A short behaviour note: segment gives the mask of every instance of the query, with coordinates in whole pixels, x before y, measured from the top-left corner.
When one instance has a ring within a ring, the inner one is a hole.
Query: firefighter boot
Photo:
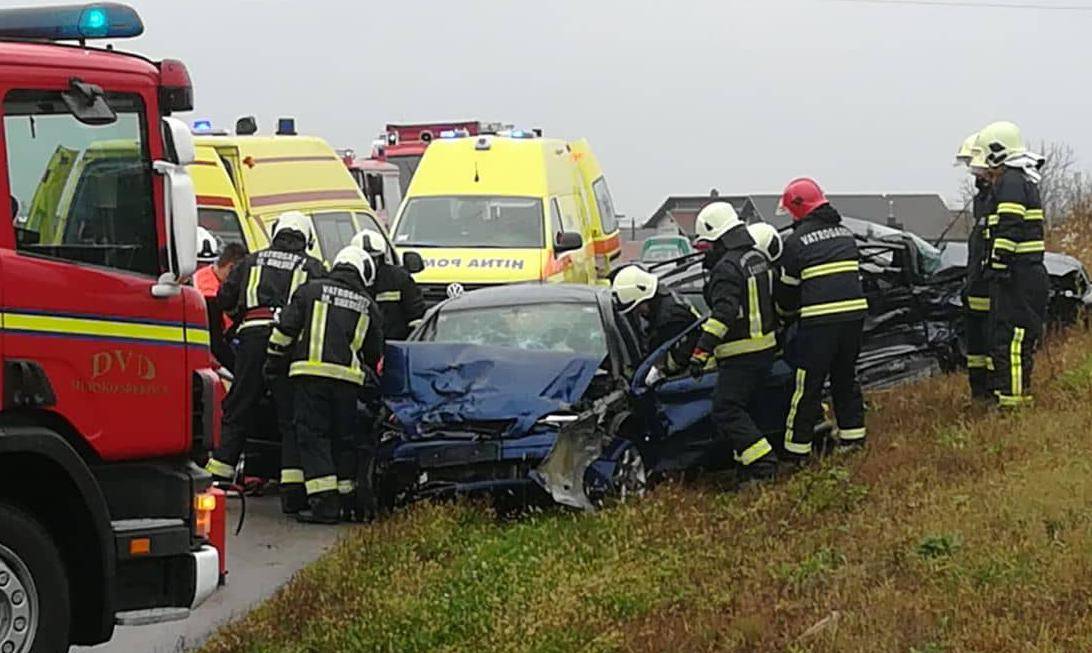
[[[282,513],[290,515],[294,515],[308,508],[308,503],[304,485],[300,483],[281,484],[279,491]]]
[[[740,490],[769,481],[774,480],[777,474],[779,465],[777,456],[771,452],[750,464],[743,467],[742,474],[742,479],[739,486]]]
[[[341,501],[337,492],[323,492],[308,497],[309,508],[300,512],[296,516],[297,520],[302,523],[331,524],[339,524],[341,511]]]

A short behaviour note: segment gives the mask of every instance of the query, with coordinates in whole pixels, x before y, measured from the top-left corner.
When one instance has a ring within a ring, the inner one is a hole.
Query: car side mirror
[[[425,266],[421,255],[416,252],[411,251],[403,253],[401,256],[402,262],[402,267],[412,274],[418,273],[424,270]]]
[[[179,166],[191,165],[196,159],[194,139],[189,127],[183,121],[170,117],[163,118],[166,156],[167,160]]]
[[[583,246],[583,240],[581,234],[574,232],[559,232],[555,238],[555,253],[561,253],[581,249]]]

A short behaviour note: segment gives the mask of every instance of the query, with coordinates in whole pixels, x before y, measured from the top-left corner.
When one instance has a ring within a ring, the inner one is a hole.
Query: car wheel
[[[46,530],[33,518],[15,507],[0,503],[0,653],[60,653],[68,650],[68,639],[70,616],[69,589],[63,561],[56,547]]]
[[[646,494],[648,485],[647,473],[643,458],[640,452],[636,446],[630,445],[624,448],[616,463],[611,482],[611,490],[609,498],[619,503],[623,503],[641,498]]]

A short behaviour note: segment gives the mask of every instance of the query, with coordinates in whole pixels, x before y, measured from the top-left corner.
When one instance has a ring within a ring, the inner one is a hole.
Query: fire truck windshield
[[[421,161],[423,155],[418,154],[410,155],[392,155],[388,154],[387,161],[397,166],[399,171],[399,177],[402,193],[404,195],[409,185],[411,179]]]
[[[16,90],[8,93],[3,102],[8,171],[19,249],[50,257],[153,275],[159,273],[155,210],[153,205],[151,163],[145,138],[146,122],[142,99],[136,94],[106,94],[105,100],[118,116],[110,125],[92,125],[79,121],[70,111],[60,91]]]

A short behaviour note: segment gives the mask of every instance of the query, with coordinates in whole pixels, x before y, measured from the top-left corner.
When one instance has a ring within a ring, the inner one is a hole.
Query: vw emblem
[[[446,289],[446,294],[448,298],[452,299],[456,298],[460,296],[464,293],[464,288],[461,284],[456,282],[448,285]]]

